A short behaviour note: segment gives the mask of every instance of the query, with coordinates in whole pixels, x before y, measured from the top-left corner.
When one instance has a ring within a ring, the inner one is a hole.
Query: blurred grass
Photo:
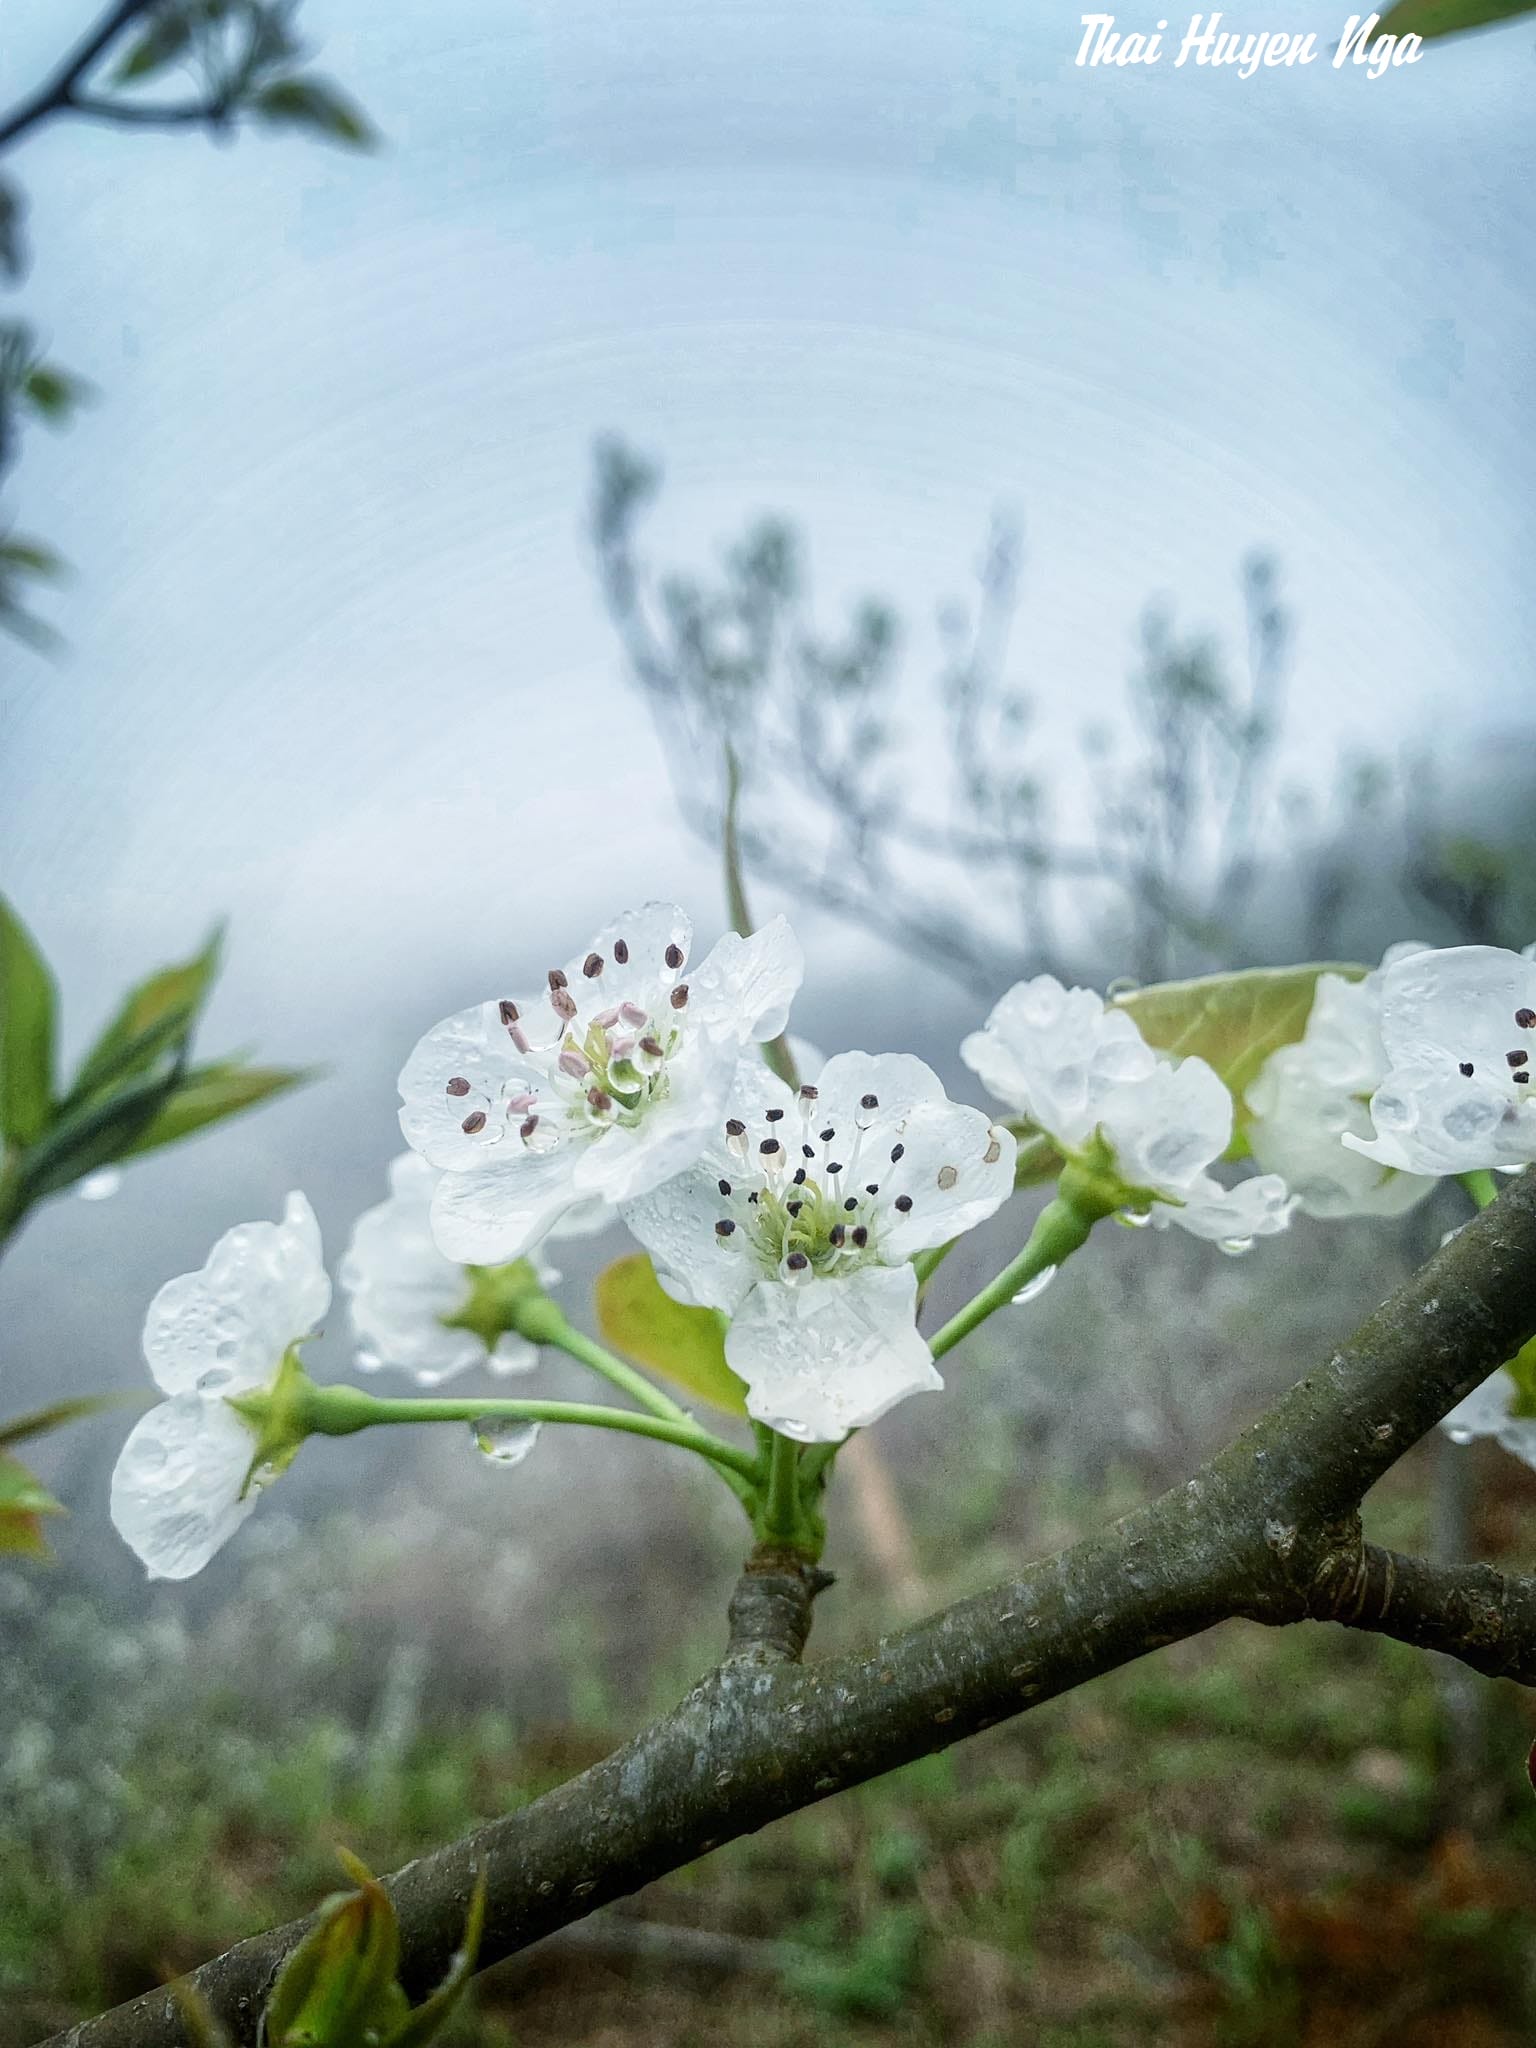
[[[452,2039],[460,2046],[753,2043],[755,2048],[827,2048],[845,2042],[1152,2048],[1518,2048],[1536,2039],[1536,1806],[1523,1771],[1536,1705],[1515,1687],[1489,1688],[1492,1798],[1470,1826],[1460,1759],[1448,1755],[1431,1660],[1391,1643],[1312,1626],[1275,1633],[1235,1626],[1170,1650],[1009,1726],[743,1841],[486,1978]],[[0,1739],[0,2045],[13,2048],[161,1981],[260,1926],[304,1910],[336,1882],[336,1841],[382,1870],[519,1804],[602,1754],[709,1660],[713,1640],[671,1645],[643,1683],[602,1653],[603,1631],[570,1607],[549,1621],[567,1683],[559,1714],[469,1710],[440,1695],[433,1666],[406,1640],[389,1656],[368,1713],[349,1719],[318,1704],[325,1688],[296,1684],[294,1717],[255,1708],[233,1669],[198,1678],[198,1649],[157,1623],[115,1631],[82,1595],[40,1600],[28,1594],[30,1695],[12,1691]],[[1410,1468],[1372,1517],[1392,1541],[1420,1539],[1424,1509]],[[1488,1508],[1492,1548],[1519,1532],[1521,1515],[1495,1492]],[[1526,1518],[1525,1474],[1500,1460]]]

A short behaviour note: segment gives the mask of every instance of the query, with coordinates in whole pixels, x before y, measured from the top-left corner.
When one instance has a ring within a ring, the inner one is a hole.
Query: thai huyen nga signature
[[[1158,65],[1171,53],[1174,69],[1190,64],[1228,68],[1240,79],[1250,79],[1262,69],[1295,68],[1328,57],[1334,70],[1362,71],[1373,80],[1392,70],[1420,60],[1424,40],[1417,34],[1378,34],[1380,14],[1350,15],[1336,43],[1320,45],[1317,32],[1223,28],[1223,14],[1218,12],[1191,15],[1182,29],[1171,32],[1168,18],[1160,18],[1148,29],[1121,30],[1113,13],[1085,13],[1080,17],[1082,33],[1074,61],[1081,68]]]

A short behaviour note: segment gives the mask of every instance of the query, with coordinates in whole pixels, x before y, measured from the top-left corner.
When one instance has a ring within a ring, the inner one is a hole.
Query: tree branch
[[[138,16],[149,11],[156,0],[117,0],[46,82],[0,121],[0,151],[7,147],[33,128],[57,113],[78,109],[75,88],[119,33]]]
[[[459,1940],[474,1879],[484,1872],[490,1896],[481,1960],[488,1965],[733,1838],[1023,1711],[1170,1642],[1239,1616],[1276,1625],[1320,1617],[1437,1649],[1480,1669],[1536,1684],[1536,1581],[1507,1579],[1485,1566],[1452,1572],[1364,1544],[1356,1511],[1365,1492],[1427,1429],[1536,1332],[1536,1172],[1527,1172],[1447,1245],[1342,1348],[1189,1481],[1093,1537],[858,1654],[807,1667],[793,1661],[816,1588],[778,1563],[756,1559],[733,1603],[734,1654],[667,1715],[611,1757],[532,1804],[409,1866],[389,1880],[403,1934],[402,1980],[416,1992],[438,1979]],[[247,1940],[196,1973],[194,1982],[241,2048],[249,2048],[275,1972],[307,1922]],[[191,2048],[176,2004],[157,1992],[54,2037],[41,2048]]]

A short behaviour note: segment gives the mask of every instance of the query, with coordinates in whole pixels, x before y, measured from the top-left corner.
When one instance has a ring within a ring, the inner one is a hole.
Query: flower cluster
[[[934,1359],[1007,1299],[1023,1300],[1102,1215],[1173,1227],[1233,1251],[1284,1228],[1296,1208],[1320,1217],[1400,1213],[1443,1177],[1536,1160],[1536,961],[1492,948],[1395,948],[1372,974],[1319,973],[1302,1035],[1270,1055],[1240,1103],[1207,1059],[1155,1050],[1127,1009],[1043,975],[1013,986],[959,1050],[1016,1124],[950,1100],[935,1072],[911,1054],[846,1052],[788,1081],[754,1048],[784,1033],[803,958],[782,918],[749,939],[731,935],[695,961],[690,923],[676,907],[652,903],[615,921],[531,997],[497,997],[446,1019],[423,1037],[400,1074],[401,1127],[411,1148],[390,1166],[388,1198],[358,1218],[340,1268],[361,1369],[397,1368],[433,1389],[477,1367],[499,1377],[531,1371],[541,1344],[555,1343],[632,1397],[623,1411],[519,1400],[393,1402],[309,1381],[299,1357],[332,1300],[315,1216],[302,1194],[290,1195],[282,1222],[241,1225],[221,1238],[202,1269],[162,1287],[145,1322],[144,1355],[165,1399],[132,1430],[112,1480],[112,1516],[154,1576],[185,1577],[208,1561],[311,1432],[346,1434],[377,1420],[470,1419],[481,1444],[510,1464],[548,1418],[628,1429],[697,1450],[751,1503],[770,1489],[768,1457],[725,1444],[631,1366],[573,1330],[550,1299],[552,1244],[623,1220],[673,1299],[720,1318],[724,1362],[745,1385],[747,1413],[780,1445],[837,1444],[911,1394],[942,1387]],[[1018,1131],[1060,1169],[1061,1190],[1012,1264],[932,1340],[918,1329],[921,1279],[953,1241],[995,1215],[1016,1187]],[[1536,1459],[1520,1386],[1504,1373],[1447,1418],[1453,1435],[1487,1434]],[[1220,1178],[1212,1168],[1247,1151],[1259,1170]]]
[[[995,1006],[983,1029],[965,1038],[961,1056],[998,1098],[1027,1118],[1062,1154],[1116,1187],[1117,1205],[1127,1218],[1180,1227],[1195,1236],[1236,1248],[1284,1228],[1292,1205],[1285,1183],[1275,1174],[1259,1175],[1227,1188],[1207,1170],[1229,1148],[1234,1107],[1228,1089],[1209,1065],[1197,1056],[1174,1062],[1148,1047],[1132,1017],[1085,988],[1066,989],[1052,976],[1044,975],[1014,986]]]

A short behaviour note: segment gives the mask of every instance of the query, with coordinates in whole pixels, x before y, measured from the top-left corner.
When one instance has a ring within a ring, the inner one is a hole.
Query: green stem
[[[764,1539],[793,1548],[802,1547],[804,1540],[799,1489],[801,1446],[789,1438],[774,1432],[770,1444],[766,1496],[763,1506],[761,1527]]]
[[[532,1341],[560,1349],[627,1394],[654,1417],[696,1427],[688,1411],[632,1367],[570,1324],[554,1302],[540,1301],[536,1325],[532,1320],[521,1333]]]
[[[1470,1171],[1459,1176],[1462,1186],[1479,1210],[1488,1207],[1497,1197],[1498,1187],[1493,1173],[1486,1169]]]
[[[940,1358],[993,1313],[1010,1303],[1021,1289],[1061,1263],[1085,1242],[1097,1217],[1058,1194],[1039,1215],[1027,1243],[1015,1259],[929,1340],[933,1357]]]
[[[338,1436],[351,1434],[375,1425],[456,1422],[472,1424],[483,1419],[596,1426],[650,1438],[690,1450],[726,1472],[752,1483],[759,1476],[756,1462],[749,1453],[716,1438],[686,1419],[682,1423],[651,1415],[580,1403],[510,1399],[377,1397],[347,1384],[308,1387],[301,1418],[307,1432]]]

